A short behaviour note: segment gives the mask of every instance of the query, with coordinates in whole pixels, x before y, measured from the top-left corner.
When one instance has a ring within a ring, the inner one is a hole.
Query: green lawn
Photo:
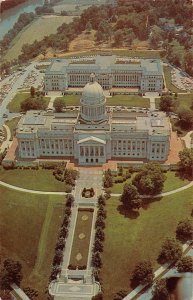
[[[65,104],[65,105],[70,106],[78,106],[80,105],[80,101],[81,95],[67,95],[62,97],[58,97],[55,99],[63,99]]]
[[[17,113],[21,111],[21,103],[28,98],[29,98],[30,94],[31,93],[19,93],[21,92],[17,93],[10,103],[8,104],[8,108],[10,112],[12,112]],[[48,105],[50,98],[51,97],[44,97],[45,101],[46,99],[47,105]]]
[[[180,220],[190,216],[192,208],[192,198],[193,188],[191,188],[176,194],[162,198],[161,200],[157,200],[149,204],[144,205],[144,208],[139,209],[139,214],[138,218],[134,213],[129,216],[122,211],[119,207],[120,203],[117,197],[113,197],[108,200],[106,205],[107,213],[105,236],[104,251],[102,256],[103,266],[101,274],[102,278],[105,297],[105,300],[112,300],[115,293],[122,289],[130,291],[130,282],[131,274],[136,264],[143,259],[150,259],[155,271],[159,266],[156,260],[158,256],[161,246],[166,237],[171,236],[175,236],[175,232],[177,224]]]
[[[78,213],[75,230],[72,248],[70,260],[70,264],[77,266],[82,266],[87,265],[88,256],[90,240],[91,228],[92,226],[93,212],[86,211],[78,211]],[[76,259],[76,256],[80,253],[82,257],[80,260]],[[79,236],[82,233],[86,236],[82,239],[80,239]],[[83,220],[84,217],[87,217],[87,220]]]
[[[107,105],[111,105],[112,106],[116,105],[125,106],[134,107],[132,106],[139,107],[144,107],[149,108],[150,106],[149,100],[148,98],[144,98],[137,95],[116,95],[110,98],[107,98]]]
[[[51,266],[54,254],[54,250],[56,242],[58,230],[62,217],[64,205],[64,197],[45,195],[47,196],[28,194],[19,192],[0,187],[0,208],[1,206],[0,215],[1,257],[1,262],[8,257],[19,261],[22,265],[23,278],[21,286],[24,287],[30,286],[39,291],[38,299],[45,299],[45,295],[44,292],[48,285],[48,279],[51,272]]]
[[[6,170],[0,169],[0,180],[9,184],[28,189],[44,191],[65,191],[66,187],[66,184],[55,179],[55,178],[52,174],[53,170],[38,169],[40,170],[22,170],[18,169],[10,170]]]
[[[20,112],[20,106],[22,102],[30,96],[30,93],[17,93],[10,103],[8,104],[8,108],[10,112]]]
[[[144,107],[149,108],[150,106],[149,100],[148,98],[144,98],[137,95],[115,95],[115,96],[108,98],[107,97],[107,101],[106,105],[113,106],[120,105],[134,107],[132,106],[140,107]],[[70,106],[78,106],[80,105],[80,101],[81,95],[69,95],[61,97],[56,97],[64,100],[65,105]]]
[[[73,17],[71,16],[43,16],[36,19],[22,30],[15,38],[12,42],[11,46],[8,50],[4,58],[7,60],[11,60],[15,59],[21,54],[22,50],[22,46],[25,44],[32,44],[35,40],[39,41],[43,39],[45,36],[56,33],[57,32],[57,28],[64,23],[68,23],[72,21]]]
[[[166,180],[164,184],[164,187],[163,192],[167,192],[181,187],[189,183],[189,181],[185,179],[182,179],[177,176],[176,176],[175,172],[168,171],[165,175],[166,175]],[[111,192],[114,193],[122,193],[124,185],[131,182],[136,173],[135,173],[133,174],[132,174],[131,178],[127,179],[127,181],[122,183],[114,183],[113,187],[110,188]],[[115,177],[115,179],[117,178],[119,177]]]
[[[176,108],[176,112],[180,109],[184,108],[189,109],[190,109],[193,104],[193,93],[189,93],[191,94],[178,94],[178,98],[176,100],[178,104]],[[160,100],[160,98],[156,98],[155,101],[156,99],[156,108],[159,108]]]
[[[15,130],[20,119],[20,117],[15,117],[17,118],[14,118],[11,120],[6,121],[5,123],[10,129],[11,133],[11,137],[12,139],[15,134]]]
[[[166,83],[166,87],[173,92],[180,92],[184,93],[184,90],[179,89],[172,84],[171,76],[171,72],[172,68],[169,66],[163,66],[163,69]]]

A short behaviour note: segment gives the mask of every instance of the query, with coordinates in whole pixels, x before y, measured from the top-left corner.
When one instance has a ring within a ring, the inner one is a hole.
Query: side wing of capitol
[[[46,71],[44,83],[46,93],[50,91],[59,91],[64,92],[71,88],[79,88],[84,87],[89,80],[90,74],[94,73],[97,81],[102,87],[102,88],[107,90],[128,88],[129,89],[134,89],[141,94],[150,91],[154,91],[161,94],[163,89],[163,70],[159,59],[134,59],[117,57],[113,55],[106,56],[98,55],[94,57],[70,59],[54,59]]]
[[[142,113],[132,113],[127,111],[119,112],[107,112],[106,107],[106,99],[101,86],[95,80],[94,75],[91,75],[89,84],[88,82],[84,88],[80,102],[80,111],[76,111],[59,113],[36,111],[29,111],[21,118],[16,132],[19,148],[19,155],[20,159],[50,158],[73,158],[77,160],[80,165],[92,165],[102,164],[111,159],[116,160],[122,159],[129,160],[136,159],[166,161],[169,152],[170,142],[170,124],[169,119],[163,112],[155,113],[146,112]]]

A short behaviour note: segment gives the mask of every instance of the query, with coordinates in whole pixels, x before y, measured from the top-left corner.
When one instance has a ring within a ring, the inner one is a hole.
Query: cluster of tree
[[[185,148],[184,150],[179,152],[179,158],[180,160],[178,164],[179,168],[179,173],[180,171],[181,176],[189,178],[193,178],[193,149],[191,149]]]
[[[66,107],[66,105],[63,99],[61,98],[56,98],[54,101],[53,106],[56,112],[60,113],[61,112],[62,112],[64,107]]]
[[[144,195],[153,195],[161,193],[163,189],[164,183],[166,177],[162,171],[160,164],[155,162],[150,162],[143,167],[141,171],[137,173],[132,182],[132,183],[137,189],[140,194]]]
[[[14,25],[13,28],[8,31],[8,32],[3,38],[0,42],[0,44],[1,52],[7,50],[10,44],[16,36],[23,28],[34,20],[35,16],[35,14],[33,13],[22,13],[19,17],[17,21]],[[8,2],[7,0],[6,2]],[[2,3],[4,3],[3,1]]]
[[[176,231],[176,238],[183,243],[189,241],[187,240],[191,240],[193,235],[193,223],[190,219],[187,219],[180,221],[177,226]]]
[[[71,209],[73,205],[74,201],[74,197],[70,194],[69,193],[66,197],[66,206],[64,210],[64,215],[63,219],[59,232],[57,242],[55,248],[55,254],[53,260],[52,267],[52,271],[50,277],[50,281],[51,281],[57,278],[57,275],[60,274],[61,270],[61,264],[63,257],[63,252],[65,248],[66,239],[68,235],[68,230],[70,222],[71,213]]]
[[[162,246],[161,250],[158,257],[158,261],[162,264],[167,263],[172,263],[177,262],[180,258],[181,260],[182,254],[182,246],[180,242],[173,238],[167,238],[164,242]]]
[[[43,6],[39,6],[35,8],[35,11],[37,15],[50,14],[54,13],[54,9],[53,9],[52,5],[46,2],[45,2]]]
[[[96,221],[95,226],[95,231],[96,229],[95,235],[95,239],[93,247],[92,266],[94,267],[96,272],[102,267],[102,263],[101,254],[103,251],[103,244],[105,236],[104,234],[105,222],[106,215],[105,204],[105,197],[101,195],[98,198],[98,208]]]
[[[139,209],[141,207],[142,203],[142,201],[139,194],[137,189],[133,184],[129,183],[127,184],[125,184],[124,187],[123,192],[120,198],[120,200],[123,204],[126,209],[130,210]]]
[[[68,169],[66,168],[66,164],[62,163],[59,163],[55,168],[53,172],[54,177],[59,181],[65,182],[66,184],[71,186],[75,186],[75,180],[77,179],[78,175],[78,171],[72,169]]]
[[[151,285],[153,281],[154,276],[153,269],[151,262],[149,260],[145,260],[140,262],[135,266],[135,268],[132,273],[131,282],[132,284],[139,285],[139,284],[146,285]]]
[[[31,288],[31,287],[27,287],[22,290],[26,293],[25,294],[31,299],[29,300],[35,300],[38,296],[38,291]]]
[[[174,99],[171,95],[167,94],[162,96],[161,95],[160,101],[160,105],[159,103],[160,110],[164,111],[165,112],[174,112],[174,109],[175,111],[178,105],[178,102],[176,98]]]
[[[3,290],[8,290],[10,289],[10,285],[14,283],[19,286],[21,286],[20,285],[22,278],[22,268],[21,264],[17,261],[13,261],[12,259],[6,259],[3,263],[3,268],[1,269],[0,276],[0,289]]]
[[[28,0],[7,0],[9,1],[5,0],[7,1],[1,1],[0,10],[1,13],[4,11],[16,6],[23,3],[27,1]]]
[[[23,101],[21,104],[21,111],[25,111],[25,112],[29,110],[45,110],[47,106],[47,103],[43,95],[42,94],[38,94],[35,96],[31,96]]]

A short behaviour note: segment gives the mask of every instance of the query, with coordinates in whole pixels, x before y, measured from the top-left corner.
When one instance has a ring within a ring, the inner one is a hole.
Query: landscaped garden
[[[177,176],[176,172],[170,171],[169,171],[165,173],[166,177],[164,184],[163,192],[167,192],[181,187],[184,186],[190,182],[186,179],[183,179],[178,176]],[[126,167],[124,170],[123,168],[123,175],[113,176],[113,185],[110,189],[112,193],[119,194],[123,192],[123,188],[126,183],[131,183],[133,179],[137,173],[136,172],[132,173],[128,179],[124,180],[127,171]]]
[[[102,259],[103,265],[101,274],[103,283],[104,293],[105,300],[112,300],[114,294],[122,289],[127,291],[131,291],[130,284],[131,274],[137,263],[145,259],[149,259],[152,263],[154,270],[156,270],[159,266],[157,259],[162,244],[166,237],[175,237],[175,233],[176,227],[179,221],[190,216],[192,208],[192,200],[193,187],[173,195],[168,196],[161,199],[151,200],[143,204],[137,213],[128,212],[124,210],[118,197],[112,197],[106,201],[107,217],[106,221],[105,234],[104,251],[102,255]]]
[[[82,209],[79,208],[77,218],[74,236],[70,260],[70,264],[69,268],[79,267],[86,268],[88,260],[88,257],[89,249],[91,232],[93,216],[93,209],[86,208]]]
[[[19,92],[19,94],[18,92],[9,104],[8,103],[8,108],[10,112],[14,113],[18,113],[18,112],[22,111],[21,106],[24,101],[30,98],[30,93],[23,93]],[[40,95],[39,99],[37,96],[33,98],[35,102],[37,99],[40,104],[40,100],[44,101],[45,108],[46,106],[47,108],[50,98],[51,97],[42,97],[42,99]]]
[[[37,195],[10,190],[0,186],[0,206],[1,208],[0,213],[1,257],[1,264],[5,259],[10,258],[20,262],[22,266],[23,279],[21,284],[22,288],[29,286],[38,291],[38,299],[45,299],[45,290],[47,289],[49,276],[51,272],[51,266],[54,254],[54,250],[56,242],[58,229],[60,225],[63,209],[65,202],[63,196]]]

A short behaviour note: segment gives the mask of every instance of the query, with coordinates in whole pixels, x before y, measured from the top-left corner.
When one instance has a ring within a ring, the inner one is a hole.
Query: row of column
[[[146,141],[138,140],[131,140],[123,141],[125,140],[122,140],[118,141],[113,141],[112,145],[113,149],[113,151],[127,151],[125,150],[132,151],[143,152],[147,150],[147,143]]]
[[[89,157],[95,157],[104,156],[104,147],[102,146],[80,146],[80,156]]]
[[[19,141],[19,145],[20,155],[22,156],[29,157],[33,157],[35,156],[35,152],[34,141]]]
[[[73,141],[71,140],[67,140],[53,139],[55,140],[47,139],[39,139],[39,148],[42,150],[47,150],[57,152],[55,151],[64,152],[70,154],[71,151],[72,153],[73,147]]]

